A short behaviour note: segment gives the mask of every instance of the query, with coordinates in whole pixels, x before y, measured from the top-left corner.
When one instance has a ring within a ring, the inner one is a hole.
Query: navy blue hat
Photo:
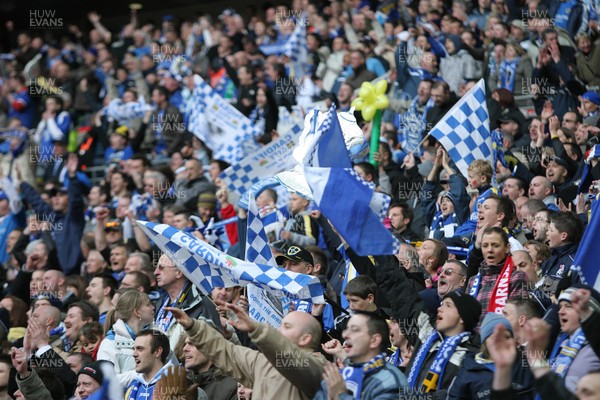
[[[481,316],[482,310],[481,304],[473,297],[467,294],[457,291],[452,291],[444,296],[444,299],[449,298],[453,301],[464,324],[465,330],[471,332],[474,330]]]

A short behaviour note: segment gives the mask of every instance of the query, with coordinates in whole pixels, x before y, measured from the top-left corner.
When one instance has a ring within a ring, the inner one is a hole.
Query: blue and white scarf
[[[388,363],[396,367],[399,367],[403,362],[404,361],[401,355],[400,349],[399,348],[389,357],[388,362]]]
[[[440,389],[446,365],[458,346],[464,338],[469,336],[469,332],[463,332],[454,336],[445,338],[437,352],[434,360],[422,385],[419,389],[424,392],[432,392]],[[439,338],[439,333],[435,330],[421,346],[415,357],[415,359],[409,374],[408,379],[409,386],[414,390],[418,382],[418,378],[424,363],[430,350],[434,344]]]
[[[363,382],[366,376],[382,369],[385,365],[385,353],[380,353],[365,364],[357,366],[348,366],[340,370],[340,372],[345,382],[347,389],[353,393],[353,398],[357,400],[361,400],[361,395]]]
[[[168,330],[173,322],[173,316],[171,312],[165,312],[164,308],[167,306],[170,299],[168,294],[166,294],[163,303],[155,321],[156,327],[164,332],[168,332]],[[176,307],[180,308],[182,303],[183,303],[192,287],[190,283],[186,283],[181,292],[174,301],[169,307]]]
[[[498,76],[498,88],[503,88],[513,92],[514,88],[516,72],[518,65],[522,57],[517,57],[512,60],[503,60],[499,67]]]
[[[427,126],[426,117],[427,111],[435,105],[433,99],[430,99],[426,104],[422,113],[418,111],[418,95],[412,101],[406,113],[402,115],[398,115],[396,123],[398,130],[398,136],[399,142],[404,150],[408,152],[413,152],[417,155],[423,154],[418,146],[423,138],[423,134]]]
[[[445,217],[443,216],[442,211],[439,211],[434,217],[430,227],[430,231],[429,238],[436,239],[440,240],[445,237],[453,237],[456,231],[460,225],[459,219],[455,212]]]
[[[550,357],[551,370],[557,374],[563,379],[566,375],[574,359],[580,350],[587,344],[587,340],[580,326],[571,337],[566,333],[561,333],[558,338],[552,352],[551,359]]]

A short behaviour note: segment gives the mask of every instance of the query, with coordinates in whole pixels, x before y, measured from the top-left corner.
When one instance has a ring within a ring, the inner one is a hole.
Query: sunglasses
[[[464,275],[458,272],[451,268],[446,268],[448,269],[442,270],[440,271],[440,275],[451,276],[455,273],[461,276],[465,276]]]

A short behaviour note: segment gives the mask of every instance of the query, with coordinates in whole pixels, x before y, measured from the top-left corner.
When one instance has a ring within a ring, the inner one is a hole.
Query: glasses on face
[[[536,217],[532,220],[535,222],[542,223],[550,223],[550,221],[544,218],[540,217]]]
[[[163,271],[167,268],[177,268],[174,266],[167,266],[160,264],[158,265],[157,265],[156,269],[160,270],[158,271]]]
[[[463,276],[465,276],[464,275],[456,271],[452,268],[448,268],[440,271],[440,275],[451,276],[455,273],[458,275]]]
[[[115,221],[113,222],[109,222],[105,223],[105,228],[111,228],[120,227],[120,222]]]

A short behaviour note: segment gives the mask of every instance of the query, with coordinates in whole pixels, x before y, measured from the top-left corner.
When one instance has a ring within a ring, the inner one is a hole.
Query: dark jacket
[[[55,212],[49,204],[42,200],[38,192],[30,185],[24,182],[21,185],[21,192],[23,197],[36,213],[44,215],[51,223],[51,228],[52,236],[56,245],[58,260],[61,268],[65,275],[69,275],[73,273],[78,273],[83,258],[80,246],[80,241],[85,224],[83,195],[80,181],[74,177],[72,178],[68,176],[64,179],[69,181],[68,195],[69,197],[69,204],[66,214],[61,212]]]
[[[428,131],[432,129],[447,113],[454,105],[457,101],[456,95],[451,91],[447,102],[440,106],[435,105],[435,106],[429,109],[426,115],[426,120],[428,125]]]
[[[584,333],[591,347],[599,358],[600,356],[600,313],[594,311],[581,325]]]
[[[555,294],[559,282],[567,277],[571,266],[574,262],[574,258],[578,248],[578,243],[569,243],[557,248],[551,249],[551,256],[541,264],[542,275],[544,278],[544,284],[539,288],[550,296]]]
[[[552,400],[556,399],[567,400],[578,400],[577,396],[567,389],[564,384],[564,380],[558,375],[552,372],[548,372],[540,378],[535,380],[534,387],[535,391],[538,393],[542,400]],[[520,399],[513,388],[500,391],[492,389],[491,400],[515,400]]]
[[[193,375],[192,382],[197,384],[207,395],[210,400],[237,400],[237,382],[232,378],[226,375],[215,366],[211,366],[208,371]]]
[[[426,313],[421,299],[408,281],[405,268],[399,268],[393,256],[375,257],[377,265],[376,282],[385,293],[392,308],[392,315],[398,321],[403,333],[414,347],[413,354],[417,354],[421,346],[428,336],[434,332],[434,324]],[[445,398],[447,390],[450,386],[454,378],[459,372],[463,360],[470,353],[475,353],[479,351],[479,341],[477,336],[470,335],[465,337],[457,347],[447,363],[441,382],[441,389],[433,394],[435,398]],[[444,337],[438,332],[439,339],[431,348],[424,361],[417,380],[417,388],[424,381],[435,358],[439,345]],[[414,357],[405,370],[410,371],[414,362]]]
[[[208,320],[213,322],[217,330],[221,331],[221,324],[220,317],[216,309],[215,304],[197,289],[195,285],[191,284],[188,280],[188,285],[191,285],[191,289],[181,304],[180,308],[188,314],[193,319],[198,319],[199,317],[203,317]],[[155,319],[159,313],[167,295],[166,291],[162,291],[155,304]]]
[[[452,383],[448,391],[448,400],[467,400],[471,399],[484,400],[490,400],[491,398],[493,375],[493,370],[482,364],[478,363],[473,355],[469,355],[464,361],[458,375]],[[511,380],[513,389],[517,393],[515,398],[521,400],[529,400],[534,398],[533,383],[534,385],[534,378],[529,369],[526,358],[522,352],[518,349],[517,360],[513,365]]]
[[[365,82],[369,82],[377,78],[377,75],[366,68],[366,64],[357,69],[353,69],[353,74],[345,81],[349,84],[354,88],[357,89]]]

